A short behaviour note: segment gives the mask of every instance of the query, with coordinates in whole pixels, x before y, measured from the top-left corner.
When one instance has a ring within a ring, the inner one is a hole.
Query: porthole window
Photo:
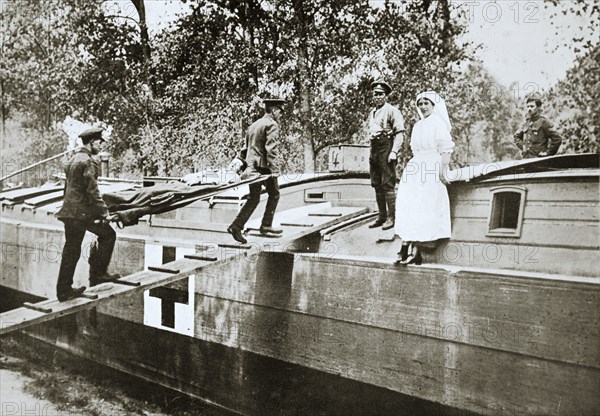
[[[526,194],[526,189],[522,187],[517,187],[512,186],[508,187],[499,187],[491,189],[492,196],[490,205],[491,209],[489,217],[489,226],[487,236],[520,237],[523,218],[523,213]]]

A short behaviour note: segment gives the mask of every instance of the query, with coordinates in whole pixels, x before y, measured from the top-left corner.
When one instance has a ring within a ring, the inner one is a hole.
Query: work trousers
[[[64,218],[60,220],[64,223],[65,235],[65,244],[63,250],[57,285],[57,294],[65,293],[69,291],[73,283],[73,278],[77,263],[81,255],[81,245],[86,231],[90,231],[97,236],[97,244],[91,248],[88,262],[90,266],[90,278],[101,276],[107,273],[108,266],[110,262],[116,239],[116,234],[113,228],[107,224],[95,224],[91,221],[87,221],[75,219]]]
[[[249,185],[249,196],[233,223],[232,226],[238,229],[244,229],[246,223],[253,213],[260,202],[260,197],[263,183],[268,194],[268,198],[262,220],[261,226],[272,227],[274,216],[280,196],[278,181],[276,177],[270,177],[264,181]],[[258,168],[257,171],[262,174],[268,174],[271,172],[267,169],[262,169]]]
[[[370,155],[370,174],[371,184],[375,189],[376,191],[385,192],[394,192],[396,183],[396,160],[388,162],[388,158],[391,152],[393,145],[393,139],[390,137],[382,137],[371,140]]]

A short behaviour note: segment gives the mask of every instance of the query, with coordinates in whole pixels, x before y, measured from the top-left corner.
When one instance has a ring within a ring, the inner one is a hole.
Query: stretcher
[[[249,185],[265,181],[271,175],[257,175],[238,182],[221,185],[205,184],[191,186],[175,181],[137,189],[103,194],[102,197],[107,205],[112,218],[118,228],[135,225],[142,216],[152,214],[160,214],[183,207],[196,201],[208,199],[226,190],[244,185]]]

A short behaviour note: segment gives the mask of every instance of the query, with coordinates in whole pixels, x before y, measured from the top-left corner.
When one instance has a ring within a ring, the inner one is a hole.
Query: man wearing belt
[[[520,129],[514,134],[515,144],[521,149],[523,158],[531,158],[549,156],[556,154],[561,144],[562,140],[559,134],[554,128],[553,123],[541,115],[541,108],[542,102],[540,93],[534,92],[526,98],[527,116],[525,122]]]
[[[260,196],[263,182],[268,194],[268,198],[260,229],[261,234],[281,234],[282,230],[273,227],[273,219],[280,195],[277,177],[281,171],[278,165],[279,126],[278,122],[283,112],[284,99],[264,99],[265,113],[263,117],[256,121],[249,127],[246,137],[246,146],[240,153],[237,159],[232,162],[229,168],[236,171],[243,170],[245,165],[246,169],[242,177],[249,177],[255,174],[267,174],[271,175],[266,181],[248,185],[250,189],[248,199],[233,222],[227,230],[235,240],[243,244],[248,243],[242,233],[246,223],[260,202]]]
[[[403,117],[399,109],[387,103],[387,96],[392,92],[392,88],[383,80],[377,80],[371,84],[375,108],[369,113],[368,124],[370,144],[370,172],[371,184],[375,191],[378,210],[378,217],[368,228],[374,228],[382,226],[384,230],[394,228],[396,195],[395,194],[397,154],[402,144],[405,129]]]
[[[81,246],[86,230],[97,235],[97,244],[91,247],[89,259],[90,285],[113,281],[120,277],[118,274],[110,275],[107,270],[112,254],[116,239],[115,231],[108,223],[108,209],[100,195],[97,183],[99,168],[98,162],[91,156],[99,154],[103,129],[99,128],[90,128],[79,135],[84,146],[71,157],[65,166],[66,180],[63,207],[57,212],[56,217],[64,223],[65,235],[65,244],[63,250],[57,286],[57,299],[62,302],[80,295],[85,291],[85,287],[72,287],[75,269],[81,254]]]

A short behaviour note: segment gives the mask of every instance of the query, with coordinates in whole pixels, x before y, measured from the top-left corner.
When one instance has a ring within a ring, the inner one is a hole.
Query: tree
[[[520,114],[516,111],[517,103],[515,98],[509,89],[501,85],[485,68],[482,62],[474,61],[467,65],[466,69],[447,92],[447,100],[449,107],[450,116],[453,126],[452,135],[457,147],[453,154],[453,162],[459,166],[475,163],[491,162],[500,160],[513,159],[518,152],[513,140],[513,135],[520,121]]]
[[[148,35],[143,20],[143,1],[138,0],[134,2],[142,18],[135,26],[122,23],[123,16],[111,15],[112,10],[105,9],[103,0],[84,2],[76,0],[25,0],[7,3],[2,10],[2,20],[5,24],[2,41],[3,51],[3,64],[0,68],[0,83],[3,101],[2,119],[21,113],[26,115],[27,127],[43,135],[66,143],[66,136],[53,133],[59,123],[69,114],[85,122],[101,122],[114,125],[112,145],[113,151],[118,157],[126,149],[136,146],[136,140],[130,140],[147,121],[146,117],[148,102],[144,86],[148,84],[148,62],[151,58],[147,42]],[[41,158],[49,155],[36,154]]]
[[[368,2],[312,0],[308,1],[286,0],[274,2],[209,0],[196,2],[191,14],[156,41],[157,87],[160,103],[155,114],[158,126],[168,126],[170,135],[177,130],[176,121],[186,138],[181,144],[193,150],[197,145],[210,150],[211,141],[225,145],[228,151],[210,159],[216,163],[239,146],[244,130],[257,114],[258,98],[276,94],[289,98],[291,111],[283,124],[284,144],[294,147],[292,154],[300,161],[289,164],[305,171],[315,170],[317,154],[329,145],[360,140],[364,136],[362,129],[369,105],[370,84],[377,72],[393,77],[400,87],[411,83],[414,88],[405,93],[413,96],[423,75],[421,64],[426,63],[429,77],[443,83],[452,64],[465,55],[452,40],[463,29],[456,20],[450,18],[450,4],[442,1],[422,10],[411,3],[385,2],[382,7],[374,7]],[[199,121],[208,119],[218,120],[223,137],[215,136],[214,126]],[[154,142],[154,136],[147,149],[165,148],[163,144]],[[182,164],[190,166],[193,162],[182,155]],[[161,162],[153,156],[154,161],[147,161],[155,168]]]
[[[561,81],[549,91],[547,108],[549,106],[548,117],[555,122],[563,138],[563,143],[560,149],[560,153],[584,153],[589,152],[600,153],[600,110],[597,104],[600,99],[600,44],[596,44],[596,46],[577,59],[573,68],[568,71],[565,79]]]
[[[600,5],[595,2],[587,2],[579,0],[568,2],[560,2],[554,0],[545,5],[554,12],[553,18],[560,14],[580,17],[581,24],[576,35],[571,39],[563,39],[564,45],[572,48],[579,55],[573,66],[567,73],[565,79],[560,81],[548,92],[547,99],[548,115],[557,125],[563,137],[563,143],[559,151],[565,153],[600,152],[600,111],[596,104],[600,98],[600,46],[597,32],[592,28],[600,26]],[[557,27],[557,34],[561,27]]]

